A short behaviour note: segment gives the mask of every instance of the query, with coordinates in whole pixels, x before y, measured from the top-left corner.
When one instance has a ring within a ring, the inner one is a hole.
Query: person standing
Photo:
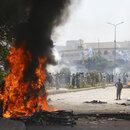
[[[56,77],[56,90],[59,90],[59,83],[60,85],[59,78],[59,74],[57,72]]]
[[[117,96],[116,100],[121,100],[121,91],[123,87],[123,84],[121,83],[121,79],[119,78],[117,83],[115,84],[117,88]]]
[[[78,72],[76,75],[76,84],[77,88],[80,88],[80,80]]]
[[[102,87],[105,88],[106,86],[106,78],[104,74],[102,81]]]
[[[123,76],[123,84],[126,85],[127,85],[126,73],[124,73]]]
[[[118,74],[116,74],[118,73],[114,74],[114,82],[117,83],[118,81]]]
[[[72,86],[75,87],[75,82],[76,78],[75,80],[75,74],[73,74],[72,79]]]

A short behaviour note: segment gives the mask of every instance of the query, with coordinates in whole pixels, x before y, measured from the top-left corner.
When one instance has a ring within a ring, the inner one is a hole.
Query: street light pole
[[[108,22],[107,24],[109,24],[113,26],[114,26],[114,33],[115,31],[114,36],[114,41],[115,45],[114,50],[115,50],[114,55],[115,53],[114,57],[114,61],[116,64],[116,48],[117,50],[116,45],[116,34],[117,26],[124,23],[125,22],[116,23],[118,24],[113,24]]]
[[[115,47],[115,55],[114,60],[116,65],[116,28],[117,26],[115,24],[115,41],[114,39]]]

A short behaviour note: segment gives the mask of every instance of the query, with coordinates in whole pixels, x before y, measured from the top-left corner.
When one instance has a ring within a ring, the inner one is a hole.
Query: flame
[[[0,100],[3,100],[3,117],[9,118],[10,117],[18,117],[29,116],[35,112],[41,110],[47,110],[51,111],[55,109],[50,108],[47,101],[47,91],[45,87],[44,86],[44,80],[46,79],[46,75],[44,69],[43,71],[42,66],[47,59],[46,57],[42,59],[38,58],[39,64],[38,68],[36,68],[35,73],[35,74],[38,78],[38,80],[36,81],[29,81],[25,82],[23,81],[24,73],[28,68],[28,64],[31,63],[32,57],[29,51],[25,50],[24,48],[25,42],[23,42],[21,47],[17,48],[14,46],[10,49],[10,53],[8,57],[7,55],[7,59],[11,65],[11,70],[9,75],[5,77],[5,81],[4,92],[1,92],[0,96]],[[32,89],[34,93],[31,93]]]

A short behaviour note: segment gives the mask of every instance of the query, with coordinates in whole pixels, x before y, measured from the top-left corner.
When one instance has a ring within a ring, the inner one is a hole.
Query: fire
[[[52,110],[49,106],[46,97],[47,99],[47,92],[45,87],[44,86],[44,80],[46,79],[46,75],[44,69],[43,71],[42,66],[47,59],[46,57],[42,59],[38,58],[39,64],[38,68],[35,70],[35,74],[38,78],[37,81],[29,81],[25,82],[23,81],[24,73],[28,68],[28,64],[31,63],[32,57],[29,51],[25,50],[24,46],[25,45],[25,41],[21,46],[22,47],[17,48],[14,46],[11,48],[9,56],[8,55],[7,59],[11,65],[10,75],[6,76],[4,80],[5,80],[4,92],[1,92],[0,97],[0,98],[3,102],[3,117],[7,117],[6,118],[15,116],[16,117],[29,116],[35,112],[36,111],[43,110],[47,110],[51,111]]]

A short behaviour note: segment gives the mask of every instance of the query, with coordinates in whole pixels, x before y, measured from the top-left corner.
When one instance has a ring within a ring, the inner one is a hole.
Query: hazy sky
[[[54,39],[55,44],[58,45],[64,45],[67,40],[76,40],[81,38],[82,39],[86,42],[97,42],[99,38],[100,42],[105,41],[114,41],[114,27],[111,25],[107,24],[107,22],[109,22],[115,24],[119,23],[123,21],[126,23],[120,24],[117,28],[117,41],[126,41],[130,40],[130,0],[74,0],[77,1],[81,1],[80,4],[78,4],[76,8],[74,8],[69,19],[68,20],[64,25],[57,28],[55,33],[56,39]]]

